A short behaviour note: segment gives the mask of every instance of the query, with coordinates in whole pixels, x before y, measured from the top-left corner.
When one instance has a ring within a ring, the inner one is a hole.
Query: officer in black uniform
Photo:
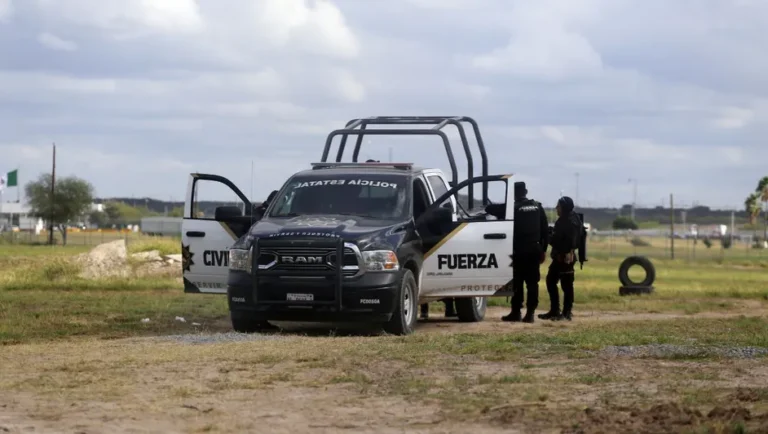
[[[562,320],[562,319],[571,320],[574,297],[574,265],[577,259],[576,253],[580,240],[582,223],[574,212],[574,202],[570,197],[564,196],[558,200],[556,211],[558,215],[550,243],[552,247],[551,256],[552,260],[546,278],[546,283],[551,305],[550,311],[537,317],[541,319]],[[563,296],[563,311],[560,313],[558,283],[562,285]]]
[[[527,197],[527,190],[524,182],[515,182],[514,187],[515,198],[514,209],[514,220],[515,224],[513,240],[513,286],[512,309],[509,315],[502,317],[503,321],[519,322],[534,323],[534,310],[538,307],[540,272],[540,265],[545,261],[548,244],[548,221],[545,211],[540,203]],[[526,317],[521,318],[521,312],[524,299],[523,284],[527,287]]]

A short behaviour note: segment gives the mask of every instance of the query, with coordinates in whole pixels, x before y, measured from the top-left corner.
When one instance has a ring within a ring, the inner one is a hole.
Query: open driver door
[[[252,204],[242,192],[230,180],[217,175],[193,173],[189,175],[181,232],[182,244],[182,261],[184,288],[184,293],[213,293],[226,294],[229,263],[229,248],[240,238],[245,235],[258,217],[254,215]],[[225,206],[220,204],[225,201]]]
[[[472,178],[459,183],[434,201],[417,221],[417,227],[422,239],[424,254],[421,294],[430,298],[507,296],[512,292],[506,285],[512,280],[511,256],[513,246],[514,224],[514,192],[509,183],[512,175],[491,175]],[[496,186],[499,194],[495,195],[496,203],[487,204],[482,210],[462,209],[455,217],[446,200],[451,196],[458,195],[471,184],[485,181]]]

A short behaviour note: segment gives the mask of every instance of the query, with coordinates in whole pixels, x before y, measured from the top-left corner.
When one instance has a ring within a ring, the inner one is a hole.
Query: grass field
[[[0,246],[0,430],[147,432],[226,432],[266,430],[275,433],[334,432],[649,432],[768,432],[768,259],[757,249],[748,256],[729,249],[716,255],[668,260],[658,242],[647,247],[657,269],[656,292],[650,296],[619,297],[617,271],[621,252],[633,253],[630,242],[614,240],[611,244],[594,241],[590,246],[591,260],[576,274],[576,303],[573,322],[509,324],[498,320],[509,309],[505,299],[494,299],[485,322],[465,325],[440,318],[441,303],[433,303],[434,319],[420,325],[415,335],[404,337],[378,336],[376,330],[364,333],[295,324],[277,333],[245,337],[231,335],[224,296],[184,295],[178,277],[90,280],[77,277],[79,270],[66,259],[89,249],[84,246]],[[175,240],[133,239],[127,244],[130,252],[156,250],[175,254],[180,247]],[[540,312],[545,311],[549,301],[541,281]]]

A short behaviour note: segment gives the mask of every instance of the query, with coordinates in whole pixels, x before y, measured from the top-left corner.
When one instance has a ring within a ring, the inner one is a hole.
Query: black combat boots
[[[502,321],[513,322],[520,322],[521,320],[521,311],[518,309],[513,309],[510,314],[506,315],[507,316],[502,317]]]
[[[523,319],[522,318],[522,322],[527,323],[534,323],[534,311],[532,310],[527,310],[525,315]]]
[[[551,310],[548,312],[543,314],[539,314],[538,317],[539,319],[548,320],[557,320],[561,315],[559,311],[557,310]]]

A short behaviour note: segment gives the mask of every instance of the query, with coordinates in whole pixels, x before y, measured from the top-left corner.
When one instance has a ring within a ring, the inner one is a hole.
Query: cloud
[[[61,51],[73,51],[77,50],[78,46],[75,42],[62,39],[55,35],[48,33],[42,33],[38,35],[38,42],[42,45],[52,50]]]
[[[713,121],[713,125],[717,128],[722,129],[738,129],[747,126],[754,118],[754,113],[752,110],[735,107],[726,107],[720,111],[720,116]]]
[[[9,21],[12,16],[14,12],[14,8],[13,5],[12,0],[0,0],[0,24],[4,23]]]
[[[187,33],[201,31],[205,25],[195,0],[166,0],[159,2],[151,0],[102,0],[95,2],[88,0],[69,0],[65,2],[57,0],[35,0],[43,19],[61,21],[109,32],[115,38],[131,38],[151,35],[158,33]]]
[[[262,198],[297,170],[320,158],[328,133],[354,118],[382,115],[468,115],[479,122],[492,173],[514,173],[527,182],[532,196],[551,205],[563,190],[575,195],[575,172],[579,173],[581,198],[595,204],[621,204],[628,201],[626,178],[642,179],[638,202],[653,205],[672,191],[680,201],[740,206],[742,191],[751,191],[768,158],[768,77],[762,37],[768,18],[766,2],[705,0],[695,9],[683,2],[624,0],[483,0],[407,0],[397,7],[356,0],[122,0],[0,1],[0,152],[22,168],[22,180],[50,169],[50,142],[60,144],[58,171],[91,179],[100,194],[182,198],[189,170],[223,174],[249,192],[251,159],[255,161],[254,194]],[[402,160],[441,168],[451,176],[447,158],[437,137],[376,137],[365,137],[359,158]],[[460,179],[468,172],[457,129],[445,127],[452,144]],[[481,173],[479,153],[474,152],[474,174]],[[467,129],[470,149],[477,150],[472,129]],[[330,155],[336,156],[337,137]]]

